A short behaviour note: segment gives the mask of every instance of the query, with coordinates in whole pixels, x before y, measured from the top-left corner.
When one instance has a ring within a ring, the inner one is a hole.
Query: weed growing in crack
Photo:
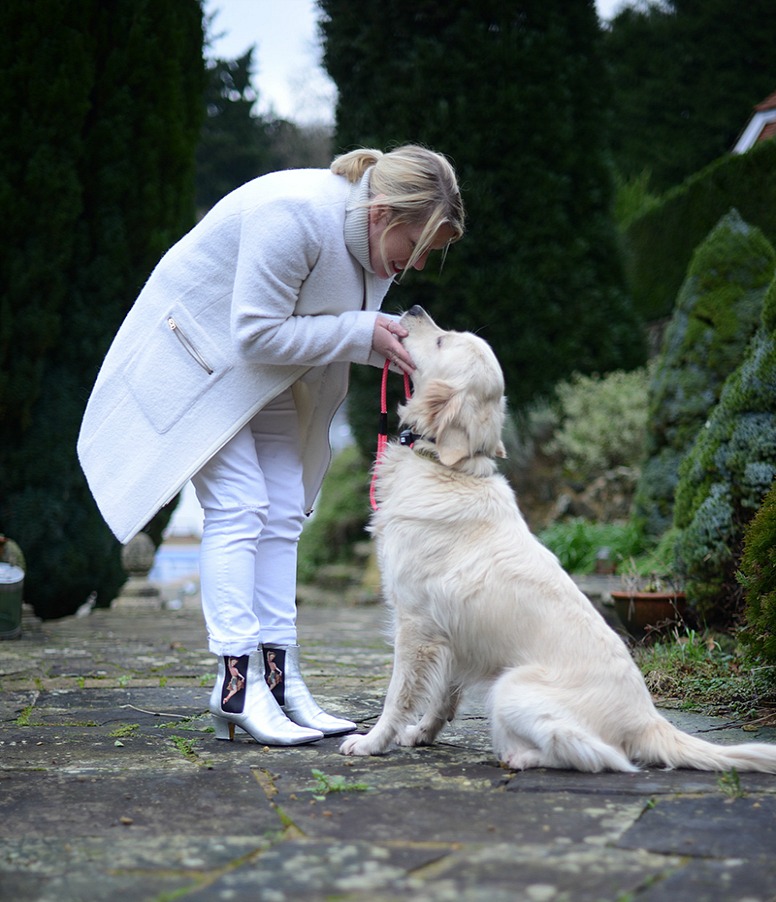
[[[316,784],[312,789],[308,790],[314,793],[313,798],[319,801],[325,799],[327,794],[337,792],[358,792],[369,791],[371,788],[368,784],[360,782],[348,782],[345,777],[338,775],[329,776],[317,769],[312,769],[311,773],[316,780]]]
[[[719,789],[730,799],[745,797],[745,793],[741,785],[740,777],[736,769],[732,768],[731,770],[724,773],[720,776],[717,782]]]

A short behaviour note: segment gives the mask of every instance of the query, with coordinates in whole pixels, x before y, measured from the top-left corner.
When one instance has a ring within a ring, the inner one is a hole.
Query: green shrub
[[[313,515],[306,523],[300,540],[298,569],[300,582],[309,582],[314,579],[318,568],[326,564],[343,562],[351,559],[353,543],[366,538],[365,528],[370,515],[369,490],[370,473],[368,461],[355,446],[348,446],[336,455],[326,476]]]
[[[648,368],[640,368],[629,372],[615,371],[603,377],[575,374],[569,381],[559,383],[555,390],[558,406],[556,426],[552,439],[546,444],[545,451],[562,455],[565,469],[577,477],[587,480],[618,466],[637,466],[642,459],[646,432]]]
[[[745,599],[746,625],[740,636],[753,653],[772,665],[776,664],[776,482],[773,483],[760,509],[750,522],[745,533],[744,549],[738,578],[744,590]]]
[[[745,360],[725,383],[719,402],[680,467],[675,509],[675,523],[680,531],[676,549],[678,567],[685,579],[688,598],[709,623],[727,628],[736,623],[742,611],[742,589],[736,578],[746,527],[763,502],[776,473],[776,284],[774,278],[765,299],[761,327],[750,343]]]
[[[717,401],[725,380],[743,358],[749,341],[759,324],[763,300],[773,273],[776,254],[761,232],[743,222],[736,211],[730,211],[718,224],[696,251],[677,302],[650,385],[645,460],[634,501],[634,516],[642,522],[647,534],[661,536],[671,525],[679,465]]]
[[[595,523],[579,519],[573,519],[554,524],[541,532],[538,537],[559,559],[565,570],[572,573],[589,573],[593,571],[599,551],[607,548],[609,561],[616,564],[640,554],[644,551],[643,539],[637,528],[632,523],[627,525]]]

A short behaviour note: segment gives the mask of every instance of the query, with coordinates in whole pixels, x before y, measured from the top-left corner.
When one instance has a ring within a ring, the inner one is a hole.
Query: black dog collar
[[[430,438],[414,432],[411,428],[407,428],[399,433],[399,444],[412,448],[415,442],[422,439],[431,443],[435,442],[434,438]]]

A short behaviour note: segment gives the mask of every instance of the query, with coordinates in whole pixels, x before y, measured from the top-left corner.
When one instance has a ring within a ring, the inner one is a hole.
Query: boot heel
[[[234,741],[235,727],[234,723],[222,717],[213,714],[213,718],[215,726],[215,733],[216,739],[223,740]]]

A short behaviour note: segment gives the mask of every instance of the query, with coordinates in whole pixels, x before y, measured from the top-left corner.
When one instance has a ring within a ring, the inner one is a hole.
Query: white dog
[[[657,712],[642,677],[626,647],[562,568],[556,558],[530,533],[507,482],[496,470],[495,457],[504,456],[501,434],[505,411],[503,375],[494,354],[483,340],[471,334],[442,331],[420,307],[414,307],[401,318],[410,334],[403,340],[416,365],[413,397],[398,410],[415,446],[391,442],[377,465],[377,510],[369,527],[376,538],[384,596],[394,615],[394,668],[381,716],[368,734],[347,736],[339,750],[348,755],[382,754],[393,742],[406,746],[430,744],[454,713],[462,691],[471,686],[486,687],[494,751],[509,768],[570,768],[585,771],[636,771],[639,764],[721,771],[733,768],[776,773],[776,746],[755,743],[720,747],[679,731]]]

